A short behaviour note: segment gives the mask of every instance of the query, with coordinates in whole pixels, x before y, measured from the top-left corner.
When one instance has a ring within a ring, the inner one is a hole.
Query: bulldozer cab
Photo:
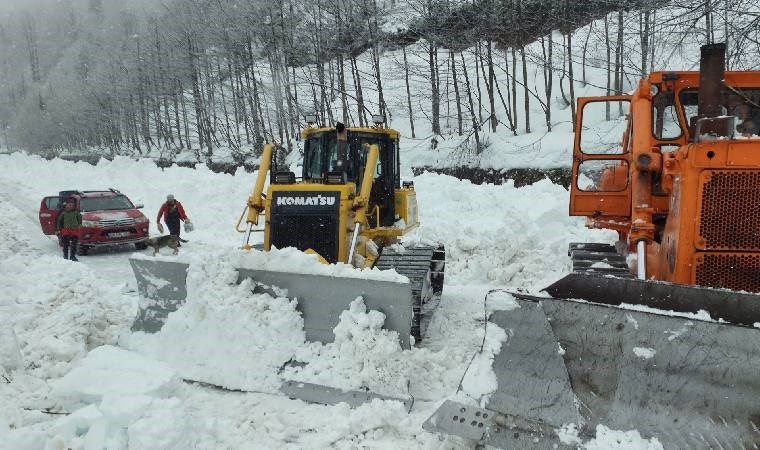
[[[374,178],[369,201],[370,225],[391,226],[395,223],[394,193],[400,186],[400,178],[398,165],[399,135],[396,130],[381,128],[346,128],[340,131],[335,128],[304,129],[304,159],[302,176],[304,181],[320,183],[339,183],[352,182],[359,187],[362,183],[366,165],[369,145],[378,145],[379,157],[372,173]]]

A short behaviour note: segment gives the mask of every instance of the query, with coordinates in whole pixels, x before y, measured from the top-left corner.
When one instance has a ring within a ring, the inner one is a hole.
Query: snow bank
[[[96,348],[89,352],[79,365],[55,382],[51,394],[69,403],[76,404],[80,402],[93,403],[108,395],[117,396],[164,396],[174,390],[179,380],[175,373],[168,365],[120,348],[106,345]]]
[[[290,379],[326,385],[347,390],[368,389],[375,392],[399,398],[414,398],[436,399],[455,393],[460,378],[464,375],[463,390],[477,399],[496,390],[496,379],[489,365],[507,337],[505,331],[490,322],[487,327],[477,327],[472,321],[470,328],[474,342],[458,351],[447,348],[434,349],[414,346],[411,350],[402,350],[395,332],[381,329],[385,316],[377,311],[368,311],[360,298],[351,303],[351,308],[341,314],[339,325],[335,328],[336,342],[326,344],[314,343],[299,350],[295,357],[296,364],[286,367],[282,375]],[[475,366],[464,372],[479,343],[484,343],[483,351],[478,353]],[[435,339],[433,331],[427,339]]]
[[[408,240],[432,241],[445,243],[447,256],[446,283],[460,284],[514,285],[536,290],[543,288],[560,278],[570,269],[567,247],[570,242],[614,242],[617,234],[604,230],[588,230],[583,227],[583,218],[568,217],[569,192],[547,180],[525,187],[515,188],[512,183],[500,185],[477,185],[445,175],[426,173],[415,178],[421,226]]]
[[[628,431],[622,431],[612,430],[601,424],[596,426],[596,434],[595,438],[585,443],[584,448],[588,450],[660,450],[664,448],[657,438],[645,439],[636,430]]]
[[[132,304],[119,303],[120,295],[119,288],[104,286],[96,274],[85,265],[75,264],[59,258],[44,255],[33,259],[20,256],[13,256],[6,258],[7,267],[0,279],[0,291],[11,294],[0,299],[0,310],[14,312],[4,323],[10,323],[18,336],[18,340],[26,369],[37,376],[47,378],[63,376],[70,368],[70,362],[85,355],[88,350],[102,344],[115,343],[119,334],[127,330],[132,320]]]
[[[193,447],[197,436],[187,431],[193,429],[199,434],[204,432],[204,424],[194,424],[188,415],[181,400],[173,396],[182,385],[174,371],[165,364],[125,350],[110,346],[102,346],[92,351],[68,374],[56,382],[50,396],[74,411],[70,414],[59,418],[44,434],[46,448],[94,449],[111,448],[115,449],[138,448],[176,449]]]
[[[294,273],[320,275],[335,277],[357,278],[402,283],[408,283],[408,278],[399,274],[394,270],[382,270],[375,268],[357,269],[350,265],[341,263],[335,264],[323,264],[319,262],[317,256],[304,253],[294,248],[290,247],[283,249],[277,249],[267,252],[252,250],[248,252],[235,252],[231,254],[235,267],[263,270],[280,271]]]

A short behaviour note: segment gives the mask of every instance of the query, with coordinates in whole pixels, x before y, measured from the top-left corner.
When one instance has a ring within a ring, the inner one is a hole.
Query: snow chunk
[[[418,398],[439,398],[455,389],[461,375],[461,368],[472,360],[462,383],[462,390],[472,396],[484,396],[494,391],[497,385],[491,362],[507,337],[504,330],[489,321],[488,327],[477,327],[473,335],[478,344],[483,343],[483,352],[473,353],[477,348],[455,357],[451,352],[415,347],[409,350],[402,350],[396,332],[383,329],[384,315],[377,311],[368,311],[360,296],[351,303],[350,309],[341,314],[339,323],[335,330],[336,340],[328,344],[312,343],[300,350],[295,359],[298,364],[287,366],[283,372],[283,377],[294,380],[320,384],[347,390],[356,390],[366,388],[374,392],[400,398],[407,398],[410,394]],[[425,373],[425,377],[420,377],[419,373]]]
[[[198,448],[196,439],[198,439],[200,433],[191,431],[192,422],[180,400],[175,398],[154,401],[149,410],[145,412],[143,416],[131,423],[127,432],[128,436],[129,448],[181,449]]]
[[[108,394],[117,395],[143,395],[160,396],[170,394],[177,387],[178,379],[174,371],[166,364],[114,346],[101,346],[88,353],[78,366],[55,383],[51,394],[72,403],[90,403],[101,399]]]
[[[633,324],[635,330],[639,330],[639,326],[638,322],[630,313],[626,313],[626,321]]]
[[[643,438],[637,430],[625,431],[612,430],[601,424],[596,426],[596,434],[595,438],[585,443],[584,447],[588,450],[661,450],[664,448],[656,437],[649,439]]]
[[[589,267],[594,268],[603,268],[607,269],[614,268],[608,262],[604,261],[598,261],[596,262],[595,262]]]
[[[358,278],[403,283],[409,283],[408,278],[399,274],[394,270],[381,270],[376,268],[358,269],[349,264],[340,263],[334,264],[321,264],[316,255],[306,253],[291,247],[281,249],[274,249],[268,252],[253,250],[246,252],[237,251],[231,254],[230,258],[235,267],[286,272],[293,273],[320,275],[338,277]]]
[[[341,312],[339,324],[334,328],[335,342],[328,344],[313,343],[296,354],[296,359],[307,364],[301,367],[296,366],[286,367],[283,376],[298,381],[304,381],[351,390],[366,388],[381,394],[406,397],[408,376],[408,371],[400,357],[402,353],[397,332],[381,328],[386,317],[382,312],[372,310],[368,311],[361,297],[351,302],[349,310]]]
[[[634,354],[638,357],[644,359],[650,359],[654,357],[656,353],[656,352],[653,348],[634,347],[633,350]]]
[[[577,425],[573,423],[563,425],[561,428],[556,430],[558,437],[563,444],[576,446],[582,443],[582,441],[578,435],[579,431]]]

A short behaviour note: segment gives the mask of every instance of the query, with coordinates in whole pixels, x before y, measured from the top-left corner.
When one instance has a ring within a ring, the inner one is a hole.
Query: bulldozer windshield
[[[360,183],[366,161],[366,145],[377,144],[380,150],[380,157],[374,172],[377,179],[383,175],[383,166],[387,158],[385,151],[387,147],[385,136],[366,133],[348,132],[348,141],[338,141],[336,132],[325,132],[312,134],[306,141],[304,157],[303,178],[311,180],[323,180],[328,173],[339,170],[338,163],[342,152],[345,159],[342,169],[346,174],[346,180]],[[339,145],[345,146],[341,151]]]
[[[760,139],[760,88],[736,88],[728,86],[724,96],[723,115],[736,116],[736,130],[735,137],[755,139]],[[698,117],[698,90],[694,88],[681,91],[679,97],[684,116],[691,128]]]

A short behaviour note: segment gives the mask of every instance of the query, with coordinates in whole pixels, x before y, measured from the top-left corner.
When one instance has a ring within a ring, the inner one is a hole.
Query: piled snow
[[[75,404],[79,402],[93,403],[101,400],[108,395],[129,397],[141,395],[152,396],[162,396],[173,391],[178,381],[174,372],[168,365],[117,347],[106,345],[91,350],[80,364],[54,383],[51,395]]]
[[[514,285],[539,290],[557,280],[569,270],[569,260],[566,256],[568,242],[614,242],[617,234],[606,230],[589,230],[584,228],[582,219],[567,216],[569,193],[562,187],[545,180],[527,187],[515,188],[512,183],[475,185],[465,180],[459,180],[449,176],[426,173],[414,178],[422,226],[408,239],[413,240],[444,242],[446,246],[446,271],[447,283],[464,284]]]
[[[235,283],[237,274],[230,262],[223,258],[209,258],[209,262],[194,261],[188,272],[188,293],[186,304],[176,312],[171,314],[162,330],[154,335],[135,334],[131,339],[124,340],[122,344],[143,351],[172,365],[183,378],[210,383],[229,388],[275,393],[279,387],[278,372],[281,366],[291,359],[296,348],[304,343],[303,321],[296,309],[296,303],[284,297],[275,298],[267,294],[254,294],[252,282],[248,279],[239,285]]]
[[[132,304],[119,303],[120,293],[119,287],[106,287],[87,266],[68,263],[61,258],[44,255],[32,259],[21,256],[10,256],[4,261],[8,263],[0,282],[0,290],[11,294],[0,299],[0,310],[13,313],[5,323],[11,323],[17,336],[26,369],[32,374],[43,378],[60,377],[68,371],[73,360],[86,354],[88,350],[102,344],[115,343],[120,333],[128,329]]]
[[[102,346],[92,351],[68,374],[56,382],[50,394],[51,399],[71,409],[72,413],[62,416],[44,429],[29,427],[4,433],[4,444],[11,448],[68,448],[72,449],[135,448],[192,448],[200,435],[209,431],[203,423],[193,423],[180,399],[172,396],[181,386],[175,372],[165,364],[125,350],[110,346]]]
[[[633,350],[634,354],[638,357],[644,359],[650,359],[654,357],[656,353],[656,352],[653,348],[634,347]]]
[[[612,430],[600,424],[596,428],[596,437],[584,444],[584,448],[588,450],[661,450],[664,448],[657,438],[645,439],[636,430],[626,431],[622,431]]]
[[[374,392],[399,398],[418,397],[434,399],[454,392],[463,355],[456,359],[451,352],[442,350],[437,351],[416,347],[409,350],[401,350],[396,332],[381,329],[385,316],[377,311],[368,311],[359,297],[351,305],[350,309],[341,313],[340,322],[335,329],[335,342],[327,344],[313,343],[301,349],[296,355],[295,360],[306,365],[295,365],[287,367],[283,373],[286,378],[331,386],[347,390],[369,389]],[[477,398],[496,390],[495,377],[489,367],[476,367],[469,372],[463,387],[466,392]],[[484,350],[479,356],[478,362],[492,361],[506,337],[506,332],[491,323],[487,330]],[[481,327],[475,334],[482,340],[484,331]]]
[[[306,254],[292,247],[283,249],[277,249],[267,252],[252,250],[247,253],[235,252],[233,256],[235,267],[305,274],[321,275],[335,277],[359,278],[400,283],[408,283],[408,278],[391,270],[382,270],[375,268],[359,270],[348,264],[321,264],[316,255]]]

